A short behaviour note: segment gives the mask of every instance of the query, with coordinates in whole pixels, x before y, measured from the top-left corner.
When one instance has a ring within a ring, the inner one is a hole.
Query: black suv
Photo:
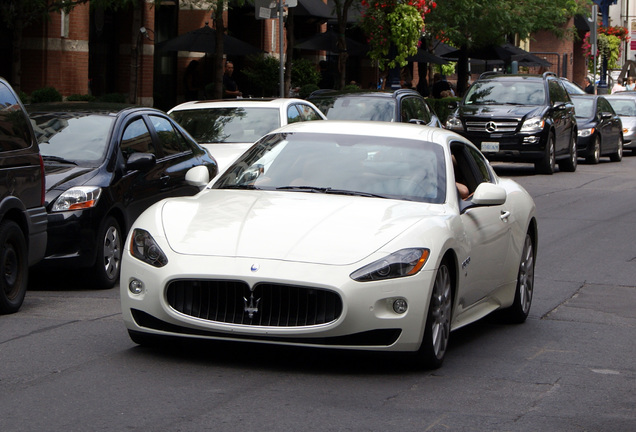
[[[470,87],[457,109],[446,122],[446,128],[459,133],[472,141],[491,161],[533,162],[537,171],[546,174],[553,174],[557,162],[562,171],[575,171],[577,166],[577,154],[576,150],[577,128],[573,104],[561,80],[553,72],[547,72],[542,75],[508,75],[485,73]]]
[[[0,77],[0,270],[0,314],[12,313],[18,311],[23,302],[27,288],[28,266],[35,264],[44,257],[47,239],[47,214],[44,205],[44,169],[37,142],[28,116],[23,105],[7,81]]]

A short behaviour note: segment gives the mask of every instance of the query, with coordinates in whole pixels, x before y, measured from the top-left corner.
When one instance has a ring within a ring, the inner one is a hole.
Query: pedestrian
[[[625,87],[623,85],[623,81],[620,79],[618,79],[615,83],[611,90],[611,92],[612,94],[618,92],[625,91]]]
[[[223,98],[235,98],[242,97],[242,92],[240,92],[236,83],[232,77],[234,69],[233,62],[227,61],[225,65],[225,71],[223,77]]]
[[[588,76],[587,75],[584,79],[584,91],[589,94],[594,94],[594,87],[592,83],[591,78]]]
[[[627,91],[634,91],[636,88],[636,83],[634,82],[634,78],[630,76],[630,77],[627,78],[627,83],[625,87]]]
[[[451,86],[445,78],[439,73],[435,73],[433,77],[433,83],[431,92],[434,98],[439,99],[443,97],[442,92],[448,91],[450,94],[452,91]]]

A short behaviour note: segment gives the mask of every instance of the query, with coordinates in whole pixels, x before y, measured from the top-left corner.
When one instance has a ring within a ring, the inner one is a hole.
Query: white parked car
[[[326,120],[324,114],[313,104],[305,100],[292,98],[279,98],[277,99],[230,99],[215,101],[197,101],[183,103],[171,109],[168,114],[186,129],[197,142],[208,150],[218,163],[220,174],[239,156],[257,140],[267,133],[282,126],[296,122],[318,120]]]
[[[172,336],[349,349],[416,352],[426,366],[439,368],[444,358],[451,332],[498,310],[511,322],[524,322],[531,306],[538,235],[534,201],[515,181],[498,177],[478,149],[463,137],[444,129],[397,123],[328,121],[296,123],[267,134],[227,169],[218,180],[193,197],[167,199],[150,207],[135,223],[128,238],[122,264],[121,295],[123,317],[133,342],[150,345],[163,337]],[[194,167],[188,174],[192,184],[204,185],[208,178],[207,173]],[[470,195],[464,200],[459,196],[458,183],[468,188]]]

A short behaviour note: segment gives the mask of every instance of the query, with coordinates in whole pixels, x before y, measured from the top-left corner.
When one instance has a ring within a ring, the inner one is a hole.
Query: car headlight
[[[458,117],[452,116],[451,115],[446,122],[445,128],[451,130],[458,131],[462,131],[463,129],[463,125],[460,118]]]
[[[365,266],[354,272],[349,276],[353,279],[360,282],[380,280],[403,277],[416,274],[425,264],[430,254],[430,250],[423,248],[410,248],[403,249]]]
[[[131,255],[144,262],[155,267],[163,267],[168,263],[168,259],[151,235],[147,231],[140,229],[135,229],[132,234],[131,238],[130,251]]]
[[[60,195],[56,200],[52,208],[52,212],[79,210],[95,207],[101,195],[102,190],[100,187],[92,186],[77,186],[69,189]]]
[[[539,132],[543,130],[545,124],[545,120],[540,117],[531,117],[533,118],[526,119],[523,123],[521,128],[521,132],[530,133],[535,133]]]
[[[594,134],[595,128],[585,128],[587,129],[582,129],[578,130],[578,136],[581,137],[588,137]]]

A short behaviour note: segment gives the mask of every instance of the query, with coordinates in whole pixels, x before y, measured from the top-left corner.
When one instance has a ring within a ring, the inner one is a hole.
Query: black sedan
[[[623,150],[623,137],[621,120],[607,100],[603,96],[589,95],[570,95],[575,107],[575,114],[578,126],[577,151],[578,156],[585,157],[587,163],[598,164],[601,156],[609,155],[611,161],[618,162],[622,160]]]
[[[119,276],[123,241],[131,224],[147,207],[163,198],[196,194],[199,189],[186,183],[184,173],[194,166],[207,165],[211,178],[218,172],[215,160],[189,136],[187,132],[163,112],[151,108],[89,103],[66,103],[62,104],[43,104],[27,106],[38,140],[45,167],[46,187],[45,203],[48,214],[48,244],[42,266],[68,266],[88,269],[97,288],[113,287]]]

